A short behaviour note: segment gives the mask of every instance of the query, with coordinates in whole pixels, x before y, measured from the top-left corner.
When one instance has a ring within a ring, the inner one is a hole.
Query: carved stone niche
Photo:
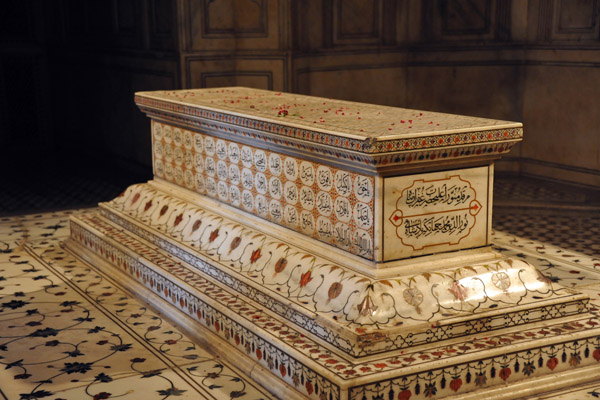
[[[513,398],[580,383],[599,375],[600,349],[598,322],[586,296],[555,284],[525,261],[502,257],[490,248],[493,177],[493,162],[523,137],[520,123],[395,108],[244,88],[228,88],[136,93],[135,101],[152,119],[154,181],[129,187],[123,194],[94,211],[73,218],[67,247],[114,275],[184,326],[192,336],[245,370],[253,379],[285,398],[426,398],[451,396]]]

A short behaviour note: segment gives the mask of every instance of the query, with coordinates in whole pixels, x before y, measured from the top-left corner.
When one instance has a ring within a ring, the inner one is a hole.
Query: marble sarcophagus
[[[519,259],[502,258],[490,248],[494,161],[522,139],[522,124],[509,122],[387,107],[244,88],[227,88],[136,93],[137,105],[152,118],[153,181],[131,186],[115,200],[100,204],[100,210],[73,217],[68,247],[88,260],[113,272],[125,285],[184,326],[191,335],[240,367],[258,382],[284,398],[355,399],[482,398],[516,398],[583,382],[600,375],[600,323],[586,296],[552,282],[531,265]]]

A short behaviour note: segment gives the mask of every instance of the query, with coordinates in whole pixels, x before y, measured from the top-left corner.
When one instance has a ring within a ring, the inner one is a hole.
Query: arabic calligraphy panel
[[[384,229],[384,257],[387,261],[401,258],[483,246],[488,244],[489,235],[488,212],[488,199],[491,194],[490,166],[473,168],[389,178],[385,178],[384,211],[383,219]]]

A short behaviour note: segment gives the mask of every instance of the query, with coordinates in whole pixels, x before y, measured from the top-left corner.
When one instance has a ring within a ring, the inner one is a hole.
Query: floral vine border
[[[387,336],[383,337],[368,335],[356,344],[323,326],[317,326],[313,319],[288,307],[284,304],[272,298],[266,299],[258,294],[255,289],[241,281],[178,247],[173,245],[166,241],[113,214],[103,213],[106,218],[120,226],[155,245],[191,265],[234,290],[265,306],[287,320],[299,326],[333,345],[337,348],[355,357],[362,357],[392,350],[403,349],[413,346],[478,333],[483,333],[512,326],[547,320],[552,317],[573,315],[589,310],[589,300],[578,300],[531,309],[526,313],[519,311],[503,315],[488,318],[484,321],[476,319],[445,326],[432,326],[428,330],[416,333],[400,334],[394,337]],[[108,230],[103,232],[113,235],[121,234],[112,230]]]
[[[431,398],[442,396],[448,396],[497,385],[501,385],[542,375],[546,373],[556,373],[576,368],[595,364],[600,365],[600,336],[532,349],[525,352],[508,354],[455,366],[430,371],[423,373],[374,382],[367,385],[352,388],[350,398],[374,400],[388,398],[401,400]]]
[[[123,196],[105,206],[118,212],[122,212],[187,246],[190,250],[199,251],[259,283],[283,294],[311,312],[333,312],[333,319],[354,328],[394,326],[407,319],[428,323],[438,313],[477,312],[487,301],[505,303],[522,304],[529,292],[536,292],[538,296],[550,297],[565,289],[553,288],[550,281],[542,275],[536,275],[533,279],[542,283],[538,289],[529,289],[521,277],[511,277],[521,282],[525,291],[518,294],[513,289],[511,293],[512,299],[493,299],[486,294],[485,298],[474,305],[467,301],[467,290],[458,280],[470,274],[476,276],[478,272],[496,272],[489,283],[499,289],[506,290],[512,285],[504,269],[513,262],[507,259],[505,267],[499,263],[474,267],[468,266],[450,270],[446,273],[426,273],[400,279],[374,280],[336,265],[260,233],[229,220],[139,185],[134,185],[126,190]],[[387,296],[390,291],[401,287],[407,286],[402,297],[407,305],[393,305],[396,314],[383,323],[370,318],[372,311],[385,304],[376,296]],[[455,297],[443,303],[439,294],[422,292],[419,287],[434,289],[437,283],[452,284],[448,291]],[[360,297],[355,301],[363,304],[358,311],[347,312],[349,301],[341,302],[337,312],[329,302],[349,296]],[[326,273],[330,276],[334,271],[341,276],[337,284],[331,284],[328,289],[322,286],[326,281],[317,281],[320,272]],[[437,311],[422,311],[426,296],[439,305]],[[105,208],[101,213],[108,218],[114,218]],[[352,291],[355,286],[364,288],[357,295]],[[185,261],[193,257],[187,252]],[[299,272],[289,270],[300,268]]]
[[[72,238],[124,270],[137,281],[185,312],[200,323],[270,370],[277,372],[279,378],[294,386],[306,395],[318,398],[324,393],[330,399],[339,399],[339,386],[308,367],[286,352],[278,348],[251,330],[241,325],[199,298],[177,286],[170,280],[152,270],[135,258],[124,253],[119,249],[78,225],[71,224]],[[227,300],[236,300],[238,314],[247,320],[256,323],[262,323],[262,327],[280,331],[275,320],[269,318],[259,310],[244,302],[236,296],[229,296]],[[223,293],[209,281],[196,279],[197,287],[203,293],[207,293],[220,298]],[[288,328],[281,335],[291,335],[299,338],[301,334]],[[227,301],[226,306],[233,309],[234,305]],[[149,249],[144,249],[147,256],[152,251]]]
[[[356,376],[366,376],[385,371],[413,367],[426,369],[429,362],[469,354],[481,353],[482,350],[547,338],[548,334],[570,333],[578,338],[592,336],[587,332],[600,324],[595,317],[585,317],[579,321],[564,323],[545,328],[536,328],[525,331],[472,340],[435,349],[410,353],[356,364],[350,363],[327,350],[288,326],[283,325],[260,310],[257,314],[246,305],[243,310],[254,324],[260,323],[265,332],[275,332],[274,338],[284,329],[282,340],[292,347],[308,356],[321,367],[329,370],[342,379],[350,379]],[[135,279],[149,287],[174,305],[237,346],[241,344],[240,337],[236,338],[234,331],[227,332],[224,326],[237,325],[231,319],[202,301],[195,295],[177,286],[173,282],[158,274],[137,259],[123,254],[120,250],[80,226],[76,226],[74,238],[118,267],[122,267]],[[214,290],[202,289],[197,293],[207,293],[213,301],[226,302],[228,298],[223,294],[222,289]],[[156,253],[151,249],[140,245],[140,249],[132,253],[139,254],[139,250],[145,250],[143,254]],[[204,310],[208,310],[212,317],[206,322],[201,319],[206,318]],[[230,295],[230,299],[237,303],[242,301],[238,296]],[[255,355],[258,361],[263,358],[263,350]],[[285,378],[287,372],[280,369],[279,373]],[[189,282],[189,276],[183,275],[179,277]],[[174,265],[175,270],[183,271],[183,267]],[[227,324],[223,325],[219,318],[223,317]],[[233,310],[236,316],[242,314]],[[198,315],[199,305],[202,310]],[[249,332],[245,327],[243,332]]]

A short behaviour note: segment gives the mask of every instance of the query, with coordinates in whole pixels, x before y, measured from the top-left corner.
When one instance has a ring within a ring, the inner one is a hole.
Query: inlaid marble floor
[[[230,365],[213,356],[186,337],[162,315],[147,308],[142,300],[134,298],[109,277],[63,250],[59,244],[68,236],[68,218],[72,211],[0,219],[0,366],[0,399],[106,399],[110,398],[135,399],[163,399],[173,397],[192,399],[249,399],[272,398],[269,394]]]
[[[118,282],[64,250],[59,244],[68,236],[68,216],[76,211],[61,212],[0,218],[0,398],[9,399],[162,399],[169,398],[256,399],[273,397],[233,366],[215,357],[188,338],[162,315],[148,308],[142,299],[137,299],[120,287]],[[526,260],[539,268],[554,281],[586,292],[600,307],[600,213],[592,209],[586,211],[545,209],[535,211],[502,205],[502,197],[495,216],[494,244],[497,251]],[[537,397],[541,399],[587,399],[600,398],[600,376],[597,383]]]

